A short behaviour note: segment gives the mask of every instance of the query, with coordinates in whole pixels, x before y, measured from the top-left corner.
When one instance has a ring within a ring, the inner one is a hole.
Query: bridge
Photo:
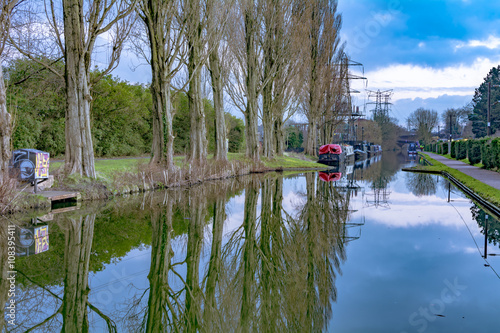
[[[404,134],[400,135],[397,142],[398,146],[402,147],[405,144],[413,142],[417,142],[417,136],[416,132],[412,131],[413,132],[406,132],[406,134]]]

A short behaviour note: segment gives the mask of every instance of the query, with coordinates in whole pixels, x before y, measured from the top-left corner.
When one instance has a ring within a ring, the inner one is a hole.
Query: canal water
[[[440,176],[403,172],[400,168],[417,163],[403,155],[386,153],[363,163],[326,172],[260,174],[118,199],[43,216],[9,219],[8,224],[15,224],[18,240],[16,269],[15,325],[8,324],[7,311],[4,324],[10,332],[79,332],[87,329],[91,332],[147,332],[180,331],[221,332],[258,331],[335,332],[498,332],[500,328],[500,256],[500,223]],[[1,296],[9,285],[2,285]]]

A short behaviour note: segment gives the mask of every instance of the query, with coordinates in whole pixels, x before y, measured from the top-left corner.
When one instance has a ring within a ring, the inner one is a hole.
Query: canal
[[[402,172],[401,168],[417,163],[402,155],[385,153],[364,163],[328,172],[262,174],[206,183],[188,188],[175,189],[89,204],[48,215],[11,218],[2,225],[2,233],[7,233],[6,224],[15,224],[18,241],[16,269],[15,325],[10,325],[7,310],[4,324],[9,332],[81,332],[152,332],[175,331],[228,332],[253,331],[342,332],[497,332],[500,325],[500,256],[500,223],[494,216],[490,216],[441,176]],[[1,285],[0,290],[5,302],[9,285]]]

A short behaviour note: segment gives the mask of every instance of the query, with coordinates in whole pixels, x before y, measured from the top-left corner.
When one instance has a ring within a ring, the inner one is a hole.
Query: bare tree
[[[233,26],[230,30],[228,43],[230,44],[231,54],[231,59],[228,65],[231,69],[230,76],[230,80],[226,86],[228,94],[234,105],[243,113],[245,120],[246,156],[255,161],[260,161],[258,127],[258,107],[259,97],[262,87],[260,84],[262,50],[259,46],[259,31],[262,17],[260,11],[257,0],[239,0],[234,8],[235,18]]]
[[[206,160],[207,150],[207,134],[205,120],[205,112],[202,98],[201,81],[201,71],[204,61],[203,51],[206,41],[203,36],[204,30],[206,27],[207,21],[205,16],[206,12],[205,6],[206,2],[202,0],[187,0],[186,5],[184,10],[187,24],[186,36],[188,47],[188,61],[187,66],[189,78],[188,100],[189,106],[191,123],[190,132],[190,158],[191,162],[202,162]]]
[[[3,59],[4,47],[9,35],[12,11],[17,4],[19,0],[2,0],[1,5],[2,7],[0,15],[0,183],[6,175],[7,177],[9,160],[11,156],[11,144],[10,142],[12,130],[11,125],[11,116],[7,110],[6,89],[4,82],[3,71],[1,63]]]
[[[181,18],[179,9],[181,4],[178,0],[163,1],[147,0],[141,0],[138,12],[147,29],[152,75],[151,91],[153,99],[153,132],[152,155],[151,163],[166,163],[167,168],[171,169],[174,165],[173,158],[174,151],[173,146],[174,137],[172,124],[175,113],[171,103],[172,79],[179,70],[182,56],[182,50],[184,39],[183,31],[185,25]]]
[[[301,22],[299,13],[294,13],[295,0],[267,0],[262,2],[262,9],[264,25],[262,40],[264,59],[262,83],[263,105],[262,111],[263,139],[263,155],[271,159],[275,154],[282,155],[283,151],[283,130],[284,116],[294,103],[293,97],[301,95],[296,93],[300,90],[298,77],[300,66],[300,50],[302,46],[298,41]],[[288,112],[288,119],[294,112]]]
[[[62,9],[57,7],[53,0],[46,0],[44,10],[40,11],[29,2],[23,13],[19,15],[15,34],[8,40],[21,54],[38,63],[60,76],[64,78],[66,87],[66,133],[65,170],[69,175],[75,173],[95,178],[94,156],[90,121],[91,100],[91,87],[105,75],[112,71],[118,64],[121,51],[135,19],[131,14],[135,9],[136,0],[111,0],[107,1],[93,0],[83,3],[77,0],[62,0]],[[92,59],[103,40],[109,52],[106,67],[101,69],[98,75],[91,76]],[[64,53],[65,67],[65,73],[60,73],[53,65],[53,61]]]
[[[444,111],[441,115],[442,122],[444,123],[444,130],[446,134],[450,134],[454,137],[460,137],[465,127],[469,120],[468,116],[472,113],[472,105],[469,104],[459,108],[450,108]]]
[[[306,57],[307,67],[307,85],[304,104],[305,104],[305,113],[308,119],[308,127],[306,153],[315,156],[316,152],[318,132],[318,121],[322,112],[325,108],[325,100],[327,90],[331,85],[332,78],[329,74],[332,68],[332,59],[338,58],[339,54],[344,53],[340,44],[341,15],[337,13],[337,1],[315,0],[304,5],[303,9],[307,18],[307,26],[309,27],[306,38],[309,49]]]
[[[224,66],[224,55],[226,47],[220,44],[225,32],[230,11],[226,9],[235,2],[231,0],[225,2],[214,0],[209,1],[207,10],[208,16],[209,31],[215,31],[216,29],[221,32],[212,36],[208,41],[209,54],[208,69],[210,73],[212,84],[213,101],[215,114],[215,147],[214,158],[217,160],[227,160],[227,153],[226,130],[223,93],[224,82],[226,81],[226,66]]]
[[[348,73],[348,67],[349,59],[342,51],[338,52],[336,57],[328,61],[324,75],[324,85],[322,88],[324,92],[324,98],[321,104],[321,108],[318,119],[319,137],[321,143],[328,143],[332,141],[333,135],[337,126],[344,123],[346,118],[350,113],[352,108],[351,103],[350,87]]]
[[[424,140],[424,142],[430,142],[432,129],[436,127],[438,122],[438,116],[437,112],[433,110],[428,110],[423,108],[419,108],[411,113],[408,119],[410,126],[417,129],[418,138]]]
[[[92,84],[90,76],[91,57],[98,37],[111,31],[112,52],[108,67],[105,72],[110,72],[118,63],[120,53],[125,39],[129,34],[134,18],[130,15],[135,6],[135,1],[130,2],[125,0],[113,0],[103,2],[99,0],[90,1],[87,13],[79,0],[63,0],[65,56],[66,66],[65,73],[67,98],[66,115],[66,137],[65,170],[68,174],[78,173],[90,177],[95,177],[94,156],[90,123],[90,115],[91,101],[90,88]]]

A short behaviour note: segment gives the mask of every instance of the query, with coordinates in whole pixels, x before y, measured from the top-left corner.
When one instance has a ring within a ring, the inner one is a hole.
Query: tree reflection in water
[[[92,331],[93,322],[89,323],[89,311],[95,312],[104,322],[100,329],[136,332],[195,331],[207,332],[220,331],[322,331],[331,317],[332,302],[336,301],[335,279],[345,258],[345,226],[349,213],[349,193],[335,188],[333,184],[319,181],[315,173],[307,173],[305,190],[293,211],[285,211],[283,204],[283,177],[271,174],[242,177],[225,182],[206,183],[189,189],[179,189],[148,195],[136,207],[149,217],[151,225],[151,261],[147,277],[149,284],[146,290],[139,290],[119,308],[100,310],[89,302],[88,273],[93,245],[95,213],[65,218],[59,225],[64,235],[64,283],[59,292],[53,292],[40,283],[37,287],[45,290],[44,295],[34,296],[38,301],[53,300],[55,312],[48,318],[34,325],[27,319],[17,331],[35,328],[46,332],[58,330],[79,332]],[[225,225],[232,219],[225,210],[230,196],[244,188],[243,220],[233,229],[223,232]],[[185,251],[185,258],[174,254],[174,244],[183,244],[179,253]],[[103,267],[98,263],[91,263],[90,267]],[[118,208],[114,214],[124,214]]]
[[[472,217],[478,224],[481,228],[481,233],[487,237],[487,242],[495,246],[500,246],[500,222],[498,218],[491,214],[486,212],[477,205],[475,203],[471,208]],[[486,215],[489,217],[486,220]]]
[[[437,176],[423,173],[415,173],[409,172],[405,174],[406,180],[406,185],[409,190],[417,197],[434,195],[437,189],[437,180],[434,178]]]
[[[9,222],[5,217],[0,217],[0,281],[0,304],[6,304],[8,300],[9,280],[7,280],[8,276],[8,241],[8,228]],[[3,332],[6,324],[5,319],[5,314],[0,317],[0,332]]]

